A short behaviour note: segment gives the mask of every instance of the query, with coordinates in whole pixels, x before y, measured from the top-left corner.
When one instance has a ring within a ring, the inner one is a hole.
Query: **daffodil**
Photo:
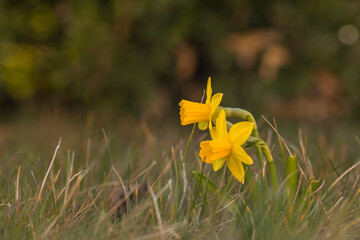
[[[199,155],[204,162],[212,164],[214,171],[219,170],[223,165],[225,161],[229,169],[235,178],[244,184],[244,172],[243,163],[250,165],[254,162],[241,146],[249,137],[253,129],[253,123],[248,122],[246,121],[238,123],[232,126],[228,133],[226,122],[226,115],[224,110],[221,110],[216,121],[216,126],[214,129],[210,124],[209,128],[212,140],[208,141],[202,141],[200,144],[201,149]]]
[[[211,79],[209,76],[207,84],[206,96],[207,96],[205,103],[200,103],[184,100],[179,103],[180,109],[180,115],[181,125],[186,125],[194,123],[198,123],[199,130],[206,130],[208,127],[210,121],[211,121],[214,114],[222,99],[223,95],[222,93],[218,93],[211,97],[212,93],[211,83]]]

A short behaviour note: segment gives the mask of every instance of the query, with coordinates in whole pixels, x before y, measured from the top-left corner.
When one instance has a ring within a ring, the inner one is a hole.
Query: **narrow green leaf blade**
[[[200,184],[201,186],[211,193],[216,195],[219,196],[219,199],[226,208],[228,210],[233,213],[237,212],[236,211],[236,207],[235,200],[231,195],[227,194],[224,190],[220,188],[214,183],[208,179],[200,173],[193,171],[193,174],[195,178]]]
[[[297,159],[297,155],[295,154],[294,156],[290,155],[289,156],[286,165],[286,174],[287,180],[286,185],[289,192],[289,196],[291,200],[293,200],[295,196],[297,188],[298,182],[298,176]]]

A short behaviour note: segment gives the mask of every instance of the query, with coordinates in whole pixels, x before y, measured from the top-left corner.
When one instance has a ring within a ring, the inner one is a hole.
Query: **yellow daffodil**
[[[211,97],[212,93],[211,83],[211,79],[209,76],[207,84],[206,96],[207,96],[205,103],[200,103],[184,100],[179,103],[180,109],[180,115],[181,125],[186,125],[194,123],[199,123],[198,126],[200,130],[205,130],[208,128],[209,122],[212,118],[215,111],[219,105],[222,99],[223,95],[222,93],[218,93]]]
[[[208,163],[212,163],[214,171],[219,170],[223,165],[225,161],[229,169],[236,179],[237,179],[244,184],[244,172],[243,163],[250,165],[254,162],[241,146],[249,137],[253,129],[253,123],[248,122],[246,121],[235,124],[231,128],[228,133],[226,122],[226,115],[223,109],[219,114],[216,123],[216,128],[209,126],[210,133],[213,140],[209,141],[202,141],[200,144],[201,149],[199,155],[204,162]]]

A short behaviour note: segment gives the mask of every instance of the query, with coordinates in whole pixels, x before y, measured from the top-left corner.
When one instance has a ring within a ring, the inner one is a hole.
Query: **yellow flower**
[[[226,124],[226,115],[223,109],[219,114],[216,123],[216,128],[209,126],[211,136],[213,140],[209,141],[202,141],[200,144],[201,149],[199,155],[204,162],[208,163],[212,163],[214,171],[219,170],[225,162],[233,175],[237,179],[244,184],[244,169],[242,163],[249,165],[253,164],[253,161],[241,146],[249,137],[253,129],[253,123],[248,122],[246,121],[238,123],[232,126],[229,132],[228,132]]]
[[[207,97],[205,103],[200,103],[183,100],[179,103],[180,109],[180,115],[181,125],[186,125],[194,123],[199,123],[198,126],[200,130],[206,130],[213,115],[215,111],[219,105],[222,99],[223,95],[222,93],[218,93],[211,97],[212,93],[211,83],[211,79],[209,76],[208,80],[206,93]]]

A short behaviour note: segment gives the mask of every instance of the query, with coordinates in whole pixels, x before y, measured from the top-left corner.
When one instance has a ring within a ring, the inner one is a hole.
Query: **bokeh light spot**
[[[345,25],[341,27],[338,32],[338,38],[341,43],[348,45],[354,44],[357,40],[359,35],[358,29],[353,25]]]

